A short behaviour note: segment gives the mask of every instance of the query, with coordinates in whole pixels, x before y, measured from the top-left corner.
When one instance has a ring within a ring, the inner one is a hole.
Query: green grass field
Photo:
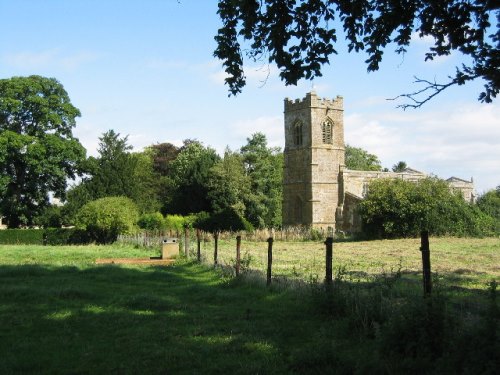
[[[477,239],[473,238],[431,238],[430,242],[432,271],[437,274],[438,279],[459,286],[482,289],[486,288],[487,283],[493,279],[500,280],[500,238]],[[422,265],[419,239],[399,239],[397,240],[387,240],[352,242],[338,242],[333,245],[334,268],[340,269],[350,281],[369,281],[374,277],[400,270],[404,275],[421,274]],[[275,241],[273,245],[273,275],[307,280],[314,279],[323,280],[325,273],[325,245],[321,242],[285,242]],[[267,267],[267,242],[242,241],[241,254],[250,260],[250,267],[265,274]],[[226,240],[219,243],[218,257],[220,264],[233,265],[236,254],[236,240]],[[202,254],[206,263],[213,262],[213,242],[204,242],[202,246]],[[191,252],[194,257],[195,244],[191,241]]]
[[[459,369],[466,373],[486,373],[497,366],[498,332],[498,312],[488,296],[487,283],[499,277],[500,239],[431,239],[431,260],[436,280],[442,280],[436,291],[444,297],[423,300],[418,274],[420,257],[418,241],[410,240],[334,243],[334,256],[338,280],[331,289],[322,287],[324,247],[321,243],[274,242],[276,280],[269,289],[260,273],[265,269],[267,243],[242,242],[242,253],[248,252],[249,267],[255,269],[237,280],[224,271],[181,258],[174,266],[95,265],[96,258],[137,258],[158,255],[159,251],[123,246],[84,246],[80,247],[0,246],[0,374],[34,373],[59,374],[108,373],[159,373],[180,374],[233,373],[243,374],[364,373],[456,373]],[[234,256],[234,241],[222,241],[220,248],[220,261],[230,265]],[[208,263],[211,259],[213,243],[205,243],[202,252]],[[310,282],[288,282],[285,276]]]

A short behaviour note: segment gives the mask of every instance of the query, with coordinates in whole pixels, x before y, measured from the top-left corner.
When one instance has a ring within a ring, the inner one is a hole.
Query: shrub
[[[360,211],[363,222],[363,229],[366,235],[370,237],[388,238],[401,237],[413,237],[418,235],[421,230],[428,230],[434,235],[478,236],[493,234],[493,220],[474,206],[466,203],[460,195],[452,192],[446,182],[433,178],[427,178],[416,183],[403,180],[375,180],[370,183],[367,196],[360,204]]]
[[[495,223],[495,232],[497,235],[500,234],[500,184],[497,188],[489,191],[480,196],[477,201],[477,206],[482,212],[491,217],[492,217]]]
[[[45,245],[69,245],[86,244],[91,242],[91,239],[85,230],[74,228],[48,228],[43,231],[44,240],[43,241]]]
[[[179,215],[167,215],[164,220],[165,220],[165,229],[172,230],[181,231],[184,227],[189,217],[190,216],[186,217]]]
[[[209,232],[232,231],[239,231],[241,230],[249,232],[253,231],[254,229],[251,223],[241,216],[232,208],[228,208],[217,213],[211,214],[204,213],[199,213],[194,223],[195,227],[203,230]]]
[[[97,243],[109,243],[114,242],[119,234],[126,234],[134,232],[137,221],[139,216],[137,207],[131,199],[124,197],[105,197],[85,204],[78,212],[76,219],[76,224],[77,228],[85,230],[93,241]]]
[[[165,229],[166,225],[165,220],[162,214],[158,212],[153,213],[142,214],[138,221],[138,226],[142,229],[153,231],[154,230],[161,230]]]

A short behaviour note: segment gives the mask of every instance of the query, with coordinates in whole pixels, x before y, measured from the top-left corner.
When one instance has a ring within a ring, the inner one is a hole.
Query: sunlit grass
[[[411,302],[422,302],[419,240],[404,240],[334,243],[334,261],[337,280],[330,300],[321,285],[324,275],[324,245],[320,242],[274,242],[274,280],[271,288],[266,288],[264,278],[267,261],[267,243],[243,242],[242,253],[250,256],[248,265],[253,272],[246,272],[243,278],[234,279],[222,270],[181,258],[172,266],[116,265],[95,265],[97,258],[141,258],[158,255],[160,249],[145,249],[126,246],[45,247],[41,246],[1,246],[0,252],[0,373],[129,373],[212,373],[273,374],[335,373],[341,369],[344,373],[365,372],[375,367],[382,373],[384,368],[380,363],[376,333],[388,324],[387,312]],[[499,276],[499,239],[431,239],[431,259],[437,291],[452,290],[454,299],[448,311],[475,329],[489,310],[485,283]],[[220,241],[220,263],[231,265],[235,256],[235,241]],[[213,243],[205,243],[201,251],[206,262],[211,264]]]
[[[362,241],[358,242],[338,242],[333,244],[333,257],[334,267],[343,268],[351,280],[367,281],[380,274],[401,271],[408,274],[420,274],[422,265],[419,239],[401,239],[397,240]],[[473,239],[469,238],[430,238],[432,272],[453,281],[460,276],[456,281],[460,284],[466,283],[476,287],[485,288],[488,281],[500,278],[500,238]],[[273,245],[273,275],[308,279],[313,278],[323,279],[325,274],[325,245],[320,242],[285,242],[275,241]],[[265,274],[267,265],[267,242],[242,242],[241,251],[243,257],[250,255],[250,267]],[[220,264],[234,264],[235,254],[235,241],[220,241],[218,255]],[[213,258],[213,242],[203,243],[203,254],[206,262],[210,263]]]

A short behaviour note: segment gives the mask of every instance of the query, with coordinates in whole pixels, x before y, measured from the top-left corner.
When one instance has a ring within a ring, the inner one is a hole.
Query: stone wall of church
[[[409,169],[403,172],[356,171],[345,169],[345,154],[343,112],[343,98],[338,96],[334,99],[319,98],[314,92],[309,92],[304,99],[289,100],[285,98],[284,105],[285,145],[284,152],[283,209],[283,226],[305,225],[317,228],[328,228],[351,232],[361,231],[361,220],[357,209],[360,201],[365,197],[370,181],[383,178],[400,179],[416,182],[427,177],[425,173]],[[466,201],[473,202],[475,198],[473,182],[453,177],[447,180],[451,189],[460,191]]]
[[[343,100],[340,96],[333,100],[319,98],[315,93],[311,92],[307,94],[305,98],[292,101],[286,98],[284,103],[285,133],[283,203],[283,225],[309,225],[316,227],[326,228],[335,226],[335,208],[339,200],[338,177],[340,166],[344,164],[345,149],[344,144],[343,115]],[[298,126],[303,126],[301,136],[297,137]],[[327,126],[329,131],[325,132]]]

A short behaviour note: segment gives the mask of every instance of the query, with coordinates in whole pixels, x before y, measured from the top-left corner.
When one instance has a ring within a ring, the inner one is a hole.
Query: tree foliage
[[[202,142],[187,140],[178,155],[170,164],[171,169],[168,182],[169,186],[168,190],[169,194],[168,199],[165,203],[165,211],[170,214],[178,214],[185,215],[205,211],[211,211],[211,204],[208,196],[209,188],[210,170],[220,159],[215,150],[209,147],[205,147]]]
[[[382,238],[409,237],[417,236],[423,230],[427,230],[434,235],[470,235],[474,236],[487,235],[493,233],[493,220],[482,212],[475,206],[466,203],[461,195],[452,192],[447,182],[434,178],[427,178],[416,183],[410,181],[398,179],[381,179],[370,182],[366,198],[360,204],[360,211],[363,222],[363,232],[369,236]]]
[[[165,142],[167,143],[158,143],[154,145],[150,146],[152,154],[153,160],[153,167],[155,172],[162,176],[168,176],[170,169],[170,165],[173,160],[175,160],[181,149],[171,143]]]
[[[407,168],[408,167],[406,162],[402,161],[399,161],[399,162],[394,165],[393,164],[392,171],[395,172],[404,172]]]
[[[124,196],[133,200],[139,208],[140,212],[153,212],[161,207],[158,200],[159,190],[159,182],[154,173],[153,160],[149,150],[139,153],[131,153],[132,147],[128,142],[128,136],[122,137],[113,130],[109,130],[99,138],[98,157],[90,157],[86,163],[87,174],[81,183],[68,191],[68,201],[64,208],[66,221],[70,223],[75,214],[85,203],[101,198],[113,196]]]
[[[495,220],[495,232],[500,235],[500,185],[495,188],[489,191],[480,196],[477,201],[477,205],[481,211],[490,216]]]
[[[247,139],[247,144],[242,147],[240,151],[243,161],[246,175],[250,180],[250,192],[245,199],[245,216],[255,227],[262,228],[278,227],[281,225],[283,165],[283,155],[279,148],[268,147],[266,136],[261,133],[256,133]]]
[[[449,82],[441,84],[420,79],[428,87],[406,96],[414,103],[409,106],[419,106],[438,93],[452,85],[460,85],[481,77],[486,84],[478,99],[482,102],[490,102],[497,96],[500,86],[500,57],[498,51],[500,40],[500,30],[490,23],[500,20],[500,11],[497,4],[490,0],[445,0],[441,1],[375,0],[305,0],[301,1],[249,0],[220,0],[218,13],[223,24],[215,37],[217,45],[214,55],[222,61],[228,76],[225,80],[231,94],[236,95],[245,85],[243,50],[251,61],[266,60],[277,65],[280,70],[280,77],[288,85],[295,85],[301,79],[311,79],[321,76],[322,65],[329,63],[331,56],[338,53],[335,47],[339,33],[336,28],[342,28],[346,39],[348,50],[357,52],[364,51],[368,56],[366,60],[368,71],[377,71],[386,48],[393,44],[396,54],[404,54],[415,35],[431,39],[434,43],[424,55],[425,60],[432,60],[440,56],[446,56],[457,50],[471,63],[465,63],[449,77]],[[420,94],[426,95],[425,99],[419,99]]]
[[[135,231],[135,227],[139,217],[138,209],[135,203],[131,199],[124,197],[106,197],[86,203],[79,211],[76,218],[76,224],[77,228],[85,230],[94,241],[98,243],[107,243],[114,242],[119,234],[131,233]]]
[[[206,213],[198,215],[194,223],[195,227],[204,231],[212,233],[218,233],[224,231],[246,231],[250,232],[254,229],[251,223],[249,222],[233,209],[229,207],[216,213],[210,214]]]
[[[382,167],[379,158],[375,155],[369,153],[361,148],[353,147],[349,145],[346,145],[345,152],[345,163],[347,168],[351,170],[377,171],[381,171]]]
[[[243,157],[239,153],[226,149],[223,158],[216,163],[211,169],[208,184],[209,189],[208,193],[208,197],[210,201],[213,212],[220,212],[229,209],[235,210],[239,215],[243,216],[246,210],[245,199],[251,195],[251,182],[250,177],[246,175],[243,161]]]
[[[14,228],[23,225],[32,225],[34,218],[40,214],[49,203],[49,192],[60,198],[64,198],[68,180],[73,178],[80,173],[82,163],[85,158],[85,150],[72,133],[72,129],[76,124],[76,117],[80,116],[79,110],[71,104],[68,94],[56,79],[37,76],[17,77],[0,80],[0,212],[6,217],[9,227]]]
[[[165,220],[163,216],[160,212],[155,212],[153,213],[148,213],[142,214],[139,218],[137,223],[140,228],[151,231],[156,230],[160,230],[165,229]]]

